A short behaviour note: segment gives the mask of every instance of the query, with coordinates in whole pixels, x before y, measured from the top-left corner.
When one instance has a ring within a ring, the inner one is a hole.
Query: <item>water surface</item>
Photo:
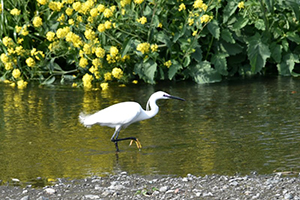
[[[270,174],[276,171],[300,171],[300,136],[299,132],[300,90],[300,80],[282,77],[225,81],[221,83],[201,85],[190,83],[163,83],[155,85],[132,85],[125,87],[111,86],[108,91],[87,91],[66,87],[46,87],[30,86],[24,90],[14,89],[4,84],[0,84],[0,180],[6,181],[16,178],[26,183],[39,177],[49,179],[54,179],[59,177],[76,178],[126,171],[132,174],[151,175],[156,174],[184,176],[188,173],[196,175],[217,174],[231,175],[236,173],[247,174],[255,171],[261,174]],[[128,146],[129,141],[119,142],[120,153],[116,156],[114,144],[109,140],[115,130],[107,127],[95,126],[89,129],[82,126],[78,121],[78,116],[80,112],[92,113],[115,103],[126,101],[138,101],[144,108],[150,95],[157,90],[163,90],[173,95],[185,98],[185,102],[174,100],[161,100],[157,102],[160,107],[158,115],[151,119],[131,125],[120,133],[120,137],[136,136],[142,142],[143,148],[141,152],[134,146]]]

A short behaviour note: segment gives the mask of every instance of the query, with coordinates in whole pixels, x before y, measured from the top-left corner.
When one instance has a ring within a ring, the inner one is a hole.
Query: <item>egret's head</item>
[[[185,100],[179,97],[173,96],[167,93],[162,91],[159,91],[155,93],[152,95],[156,98],[154,99],[175,99],[183,101],[185,101]]]

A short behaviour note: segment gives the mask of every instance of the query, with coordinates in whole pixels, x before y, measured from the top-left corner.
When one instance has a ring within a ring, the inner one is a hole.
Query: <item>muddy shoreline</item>
[[[109,175],[105,177],[92,177],[78,180],[58,179],[54,185],[48,186],[41,188],[33,188],[30,184],[24,187],[16,186],[0,186],[0,199],[15,199],[26,200],[35,199],[40,200],[51,199],[75,199],[165,199],[296,199],[300,200],[300,178],[299,174],[290,177],[284,176],[280,173],[271,175],[261,175],[253,174],[245,176],[225,176],[221,175],[197,176],[189,174],[185,177],[156,176],[156,177],[136,175],[130,175],[125,171],[115,175]]]

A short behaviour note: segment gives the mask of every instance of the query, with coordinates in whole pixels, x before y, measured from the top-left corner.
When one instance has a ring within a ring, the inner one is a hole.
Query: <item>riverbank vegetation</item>
[[[107,89],[110,82],[133,83],[140,81],[152,84],[160,80],[184,80],[191,79],[198,83],[205,83],[218,82],[224,77],[271,73],[287,76],[298,76],[300,72],[299,68],[300,42],[300,2],[296,0],[279,1],[275,0],[249,0],[245,1],[211,0],[180,1],[162,0],[125,0],[113,1],[91,0],[7,0],[1,1],[0,12],[0,52],[1,56],[0,69],[1,80],[19,88],[25,88],[28,81],[36,80],[43,84],[51,84],[58,79],[62,82],[69,81],[76,87],[82,86],[87,89],[93,88],[97,85],[103,89]]]

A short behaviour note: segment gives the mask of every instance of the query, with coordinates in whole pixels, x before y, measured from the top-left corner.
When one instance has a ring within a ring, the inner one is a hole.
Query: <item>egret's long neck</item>
[[[151,118],[157,114],[159,110],[159,108],[156,103],[156,100],[154,100],[150,98],[147,103],[146,108],[145,114],[146,113],[149,119],[150,118]]]

